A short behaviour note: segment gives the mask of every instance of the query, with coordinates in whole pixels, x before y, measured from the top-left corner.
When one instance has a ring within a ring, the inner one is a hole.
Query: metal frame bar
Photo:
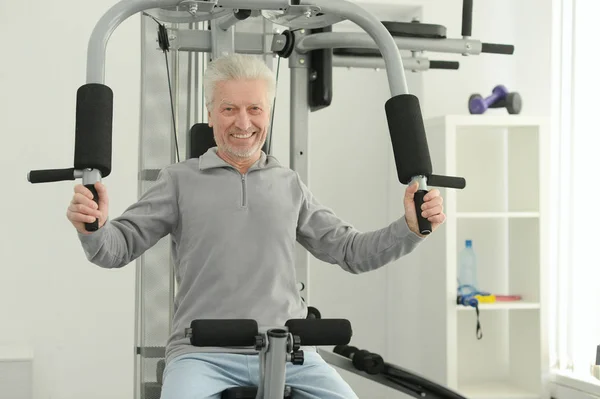
[[[90,37],[88,45],[87,62],[87,72],[86,79],[87,83],[104,83],[105,75],[105,59],[107,43],[115,29],[124,21],[131,16],[139,12],[149,9],[170,7],[179,4],[182,0],[122,0],[107,11],[100,19],[95,26]]]
[[[381,22],[374,15],[358,5],[345,0],[319,0],[314,3],[321,8],[323,13],[329,13],[343,17],[353,22],[364,30],[370,36],[371,36],[379,49],[386,65],[386,71],[391,94],[393,96],[410,93],[409,92],[402,60],[399,50],[393,38],[390,33]]]
[[[280,34],[270,34],[252,33],[236,32],[234,35],[234,45],[236,53],[261,55],[264,54],[273,54],[273,52],[283,49],[285,42],[284,36]],[[199,52],[212,52],[212,47],[211,43],[212,37],[211,31],[202,31],[186,29],[182,29],[174,32],[174,38],[171,42],[172,48],[182,51]],[[272,48],[265,48],[265,41],[272,44]]]
[[[326,32],[309,35],[295,44],[298,51],[304,53],[313,50],[328,48],[355,48],[378,49],[376,42],[366,33],[352,32]],[[429,51],[433,52],[467,54],[477,55],[481,53],[483,43],[477,40],[463,39],[436,39],[418,38],[394,37],[393,39],[398,49],[416,51]]]
[[[234,39],[235,49],[235,53],[246,54],[267,55],[272,54],[282,49],[285,44],[285,36],[281,34],[235,33]],[[211,41],[211,32],[186,29],[174,31],[174,38],[171,42],[172,48],[178,51],[191,52],[211,52],[212,48]],[[333,67],[379,68],[386,69],[385,61],[380,57],[341,56],[333,55]],[[410,71],[424,71],[429,70],[429,59],[425,57],[402,57],[404,69]],[[265,43],[272,43],[272,49],[265,48]],[[373,48],[375,48],[374,41]]]
[[[290,6],[290,0],[217,0],[217,5],[226,8],[238,9],[261,10],[274,10],[285,9]]]
[[[361,68],[378,69],[382,69],[386,68],[385,61],[381,58],[375,57],[345,56],[333,55],[332,61],[333,67]],[[404,69],[408,71],[425,71],[430,69],[430,60],[425,57],[403,57]]]
[[[290,79],[290,168],[297,172],[304,184],[309,185],[310,179],[309,147],[310,142],[309,131],[309,106],[308,98],[309,70],[306,56],[295,52],[289,58]],[[309,266],[310,257],[307,250],[296,244],[296,250],[295,263],[298,282],[301,284],[301,291],[302,297],[306,303],[310,303]],[[303,37],[306,31],[302,29],[294,33],[297,38]]]

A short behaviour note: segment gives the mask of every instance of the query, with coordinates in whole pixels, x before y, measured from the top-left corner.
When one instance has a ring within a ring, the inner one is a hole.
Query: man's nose
[[[236,126],[237,128],[245,131],[249,129],[252,125],[249,114],[245,110],[241,110],[238,114],[236,120]]]

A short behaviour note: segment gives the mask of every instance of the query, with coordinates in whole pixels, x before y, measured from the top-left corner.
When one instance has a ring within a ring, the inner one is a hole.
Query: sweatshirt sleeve
[[[298,178],[303,196],[297,229],[297,241],[315,257],[325,262],[337,264],[350,273],[357,274],[377,269],[413,251],[425,238],[421,237],[410,230],[404,216],[396,220],[384,228],[368,232],[360,232],[351,225],[337,217],[333,211],[319,203],[303,182]]]
[[[139,200],[126,209],[122,215],[114,219],[108,221],[98,230],[89,234],[77,233],[87,259],[94,264],[106,268],[114,268],[123,267],[137,258],[154,245],[162,238],[176,229],[178,218],[177,194],[175,186],[168,171],[164,169],[159,173],[156,183],[145,192]]]

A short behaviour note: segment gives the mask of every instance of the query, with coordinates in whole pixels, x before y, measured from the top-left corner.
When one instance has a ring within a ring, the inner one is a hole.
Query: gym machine
[[[209,53],[214,58],[233,52],[262,55],[269,66],[275,56],[288,59],[291,76],[290,165],[306,182],[308,167],[308,133],[307,114],[331,105],[333,67],[385,68],[391,96],[385,107],[399,183],[407,185],[417,181],[420,188],[415,198],[418,207],[430,187],[465,188],[464,178],[435,175],[433,171],[418,98],[408,92],[405,71],[425,71],[429,69],[458,69],[458,62],[428,60],[419,53],[426,51],[470,55],[485,53],[512,54],[515,49],[511,45],[484,43],[471,37],[472,0],[464,0],[462,38],[447,38],[445,27],[417,22],[380,21],[358,4],[344,0],[121,0],[105,13],[95,27],[89,40],[86,82],[77,92],[74,163],[72,168],[31,171],[26,178],[33,184],[79,179],[96,194],[92,185],[111,174],[113,92],[105,83],[105,50],[112,32],[129,17],[141,13],[143,29],[158,29],[158,49],[167,57],[167,52]],[[302,362],[300,345],[328,346],[335,345],[338,350],[331,352],[318,349],[325,360],[335,366],[416,397],[461,398],[458,394],[411,372],[381,361],[376,369],[362,365],[360,359],[374,359],[347,348],[352,336],[350,322],[342,319],[322,319],[314,316],[301,320],[291,320],[284,326],[258,326],[253,320],[195,320],[186,332],[193,346],[251,347],[251,352],[260,354],[262,375],[259,387],[243,387],[223,393],[223,397],[277,399],[294,395],[285,384],[285,364]],[[159,398],[166,334],[155,340],[147,339],[149,329],[168,331],[175,289],[172,264],[167,271],[169,278],[164,280],[164,264],[169,265],[169,242],[164,240],[138,259],[137,294],[136,398]],[[194,132],[204,132],[206,142],[206,129],[200,124],[191,124],[199,119],[188,107],[186,118],[173,114],[174,149],[171,142],[160,161],[140,166],[139,189],[152,182],[156,170],[166,163],[180,161],[176,133],[180,125],[186,125],[189,157]],[[198,93],[200,60],[190,58],[187,81],[189,106],[193,102],[197,111],[199,101],[190,99]],[[298,250],[296,260],[299,290],[306,291],[308,276],[308,252]],[[238,32],[235,28],[250,19],[261,20],[264,32]],[[333,32],[332,26],[346,20],[355,23],[364,33]],[[422,234],[430,234],[431,226],[427,220],[419,217],[419,228]],[[139,140],[142,161],[149,150],[147,140]],[[149,317],[148,311],[152,301],[163,308]],[[97,222],[86,224],[87,231],[95,231],[98,227]],[[153,256],[158,267],[154,269],[145,264]],[[288,27],[284,32],[273,32],[273,25]],[[181,96],[174,96],[169,105],[174,109]],[[412,51],[412,57],[401,57],[400,50]],[[271,134],[263,150],[271,152]],[[155,383],[146,378],[154,367]],[[148,48],[141,56],[151,59]],[[165,28],[165,23],[171,23],[170,31]],[[151,69],[151,65],[143,63],[143,68]],[[146,123],[142,120],[142,137]]]

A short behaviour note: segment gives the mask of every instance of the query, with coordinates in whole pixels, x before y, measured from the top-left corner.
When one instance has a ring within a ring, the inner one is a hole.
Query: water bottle
[[[465,247],[459,252],[458,261],[458,290],[459,294],[464,295],[474,294],[478,290],[477,271],[477,259],[472,244],[472,240],[465,240]]]

